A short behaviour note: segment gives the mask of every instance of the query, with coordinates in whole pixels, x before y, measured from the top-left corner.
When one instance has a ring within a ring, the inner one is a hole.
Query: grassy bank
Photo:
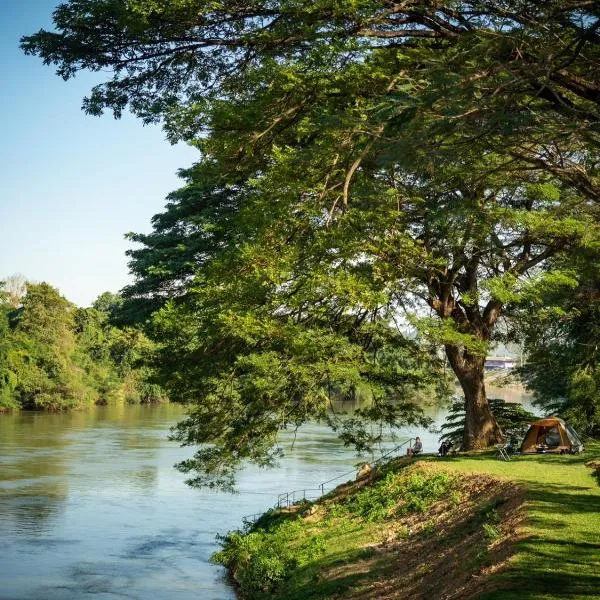
[[[223,550],[215,555],[215,560],[228,567],[244,597],[284,600],[347,598],[515,598],[519,599],[574,598],[600,598],[600,487],[592,469],[584,464],[600,456],[600,447],[596,446],[579,456],[524,456],[506,463],[488,454],[467,455],[444,460],[426,458],[412,465],[404,459],[394,461],[377,473],[340,487],[317,503],[298,506],[289,511],[268,513],[247,532],[232,532],[223,539]]]
[[[475,455],[448,459],[442,466],[453,471],[491,474],[518,482],[525,491],[526,515],[524,534],[518,544],[514,558],[498,577],[502,586],[511,588],[511,598],[523,599],[600,598],[600,487],[597,471],[584,463],[593,463],[600,455],[600,446],[592,445],[584,454],[571,456],[550,455],[536,456],[522,456],[508,462],[499,461],[487,455]],[[491,598],[507,598],[501,593],[485,596]]]

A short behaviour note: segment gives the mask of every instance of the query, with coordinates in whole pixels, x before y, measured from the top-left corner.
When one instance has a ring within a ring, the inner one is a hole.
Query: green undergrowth
[[[253,526],[244,531],[234,531],[221,538],[222,550],[213,555],[213,561],[226,566],[234,578],[243,597],[251,599],[262,598],[277,591],[277,598],[307,597],[307,582],[318,579],[321,569],[363,558],[374,551],[369,544],[380,543],[387,524],[404,516],[423,512],[439,500],[446,499],[451,503],[459,500],[455,493],[458,476],[448,472],[413,467],[406,469],[391,466],[371,485],[339,494],[331,495],[320,503],[299,505],[290,512],[274,511],[266,514]],[[318,594],[309,597],[325,598],[334,591],[322,582],[312,590]],[[410,533],[401,529],[394,534],[401,537]],[[345,579],[341,587],[349,585],[353,580]]]

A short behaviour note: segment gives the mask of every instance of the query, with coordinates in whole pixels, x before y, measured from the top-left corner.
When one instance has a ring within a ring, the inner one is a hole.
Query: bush
[[[254,599],[263,598],[265,594],[272,593],[282,581],[288,578],[293,570],[310,562],[324,553],[326,545],[321,535],[302,535],[302,526],[301,522],[287,520],[279,523],[268,531],[259,529],[246,533],[234,531],[222,537],[217,536],[224,548],[212,555],[211,560],[228,568],[239,586],[245,598]]]

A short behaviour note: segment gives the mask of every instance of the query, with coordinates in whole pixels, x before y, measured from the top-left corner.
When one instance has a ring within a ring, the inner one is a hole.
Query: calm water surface
[[[279,468],[273,470],[245,469],[238,478],[238,495],[190,489],[172,464],[191,455],[191,451],[167,440],[168,429],[185,414],[177,404],[152,407],[100,407],[90,411],[57,415],[30,413],[0,416],[0,600],[67,600],[83,598],[106,599],[235,599],[234,591],[224,579],[222,570],[207,561],[216,548],[215,535],[239,527],[242,517],[272,506],[278,493],[288,490],[308,488],[352,469],[359,459],[320,425],[304,426]],[[421,434],[427,452],[437,447],[437,436],[420,431],[405,431],[406,437]],[[289,448],[291,435],[282,437],[282,447]],[[431,412],[438,422],[443,416],[440,411]]]

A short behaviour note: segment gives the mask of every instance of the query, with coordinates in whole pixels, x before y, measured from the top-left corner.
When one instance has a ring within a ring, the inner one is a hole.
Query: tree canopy
[[[207,2],[203,0],[154,1],[72,0],[56,8],[54,32],[41,31],[22,40],[24,50],[54,64],[65,79],[82,70],[112,70],[112,78],[93,89],[83,108],[94,115],[110,108],[117,117],[127,108],[147,122],[162,122],[171,140],[187,140],[201,151],[201,160],[184,173],[185,186],[170,196],[166,211],[153,219],[154,232],[129,236],[143,246],[129,252],[136,281],[125,291],[133,301],[153,312],[152,333],[160,341],[157,365],[171,394],[195,405],[175,434],[183,443],[203,444],[194,458],[181,465],[200,484],[229,484],[236,467],[246,458],[266,465],[275,458],[277,430],[316,417],[326,418],[348,441],[367,448],[373,441],[363,423],[371,421],[393,425],[420,420],[413,398],[422,387],[440,382],[438,347],[442,347],[465,395],[464,448],[479,448],[499,440],[502,433],[488,405],[483,378],[484,357],[506,307],[565,283],[567,275],[549,259],[594,245],[597,236],[600,13],[596,3],[568,1],[378,2],[327,0],[310,4],[286,1]],[[332,394],[352,394],[361,389],[370,402],[353,420],[340,420],[332,412]]]

